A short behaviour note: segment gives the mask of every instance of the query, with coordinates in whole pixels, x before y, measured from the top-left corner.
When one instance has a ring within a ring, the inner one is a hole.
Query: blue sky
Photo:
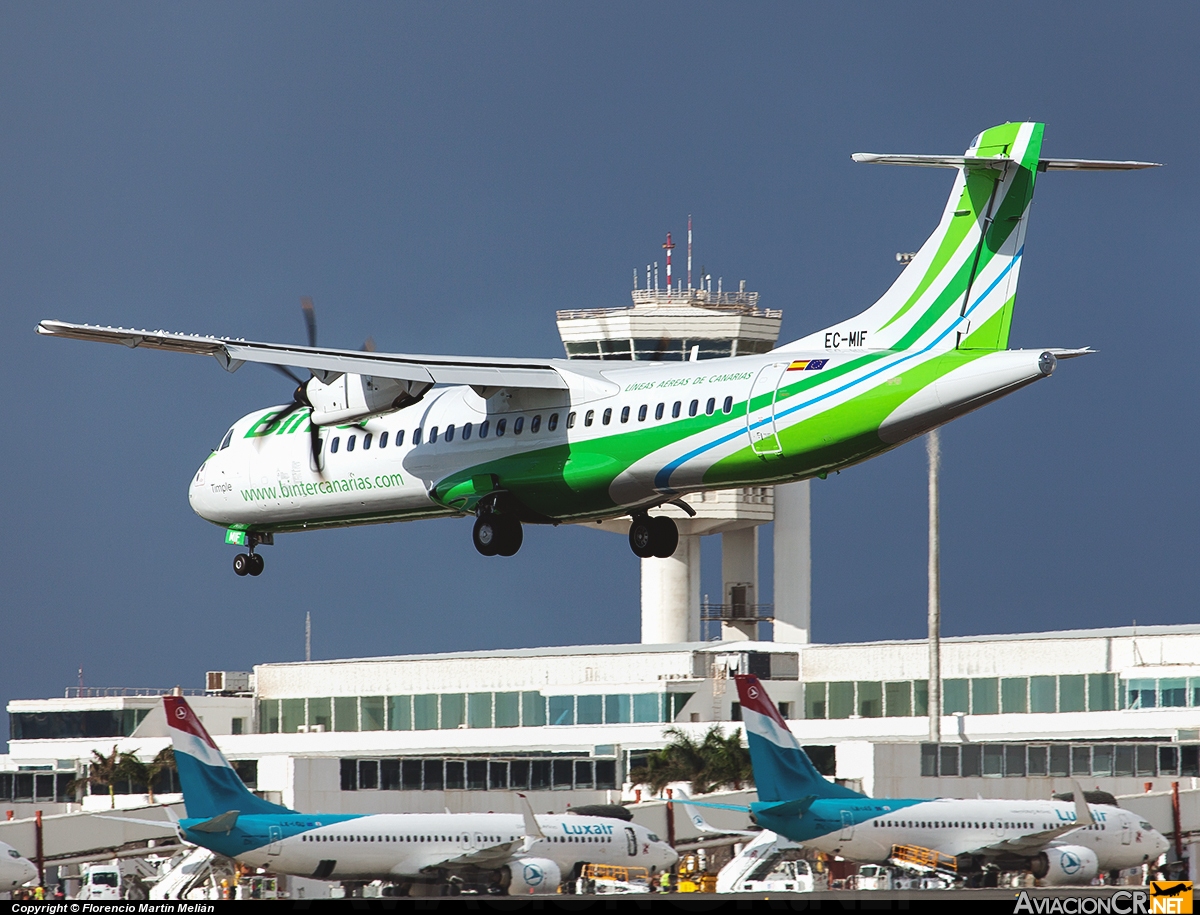
[[[1046,155],[1152,159],[1168,165],[1152,173],[1042,176],[1034,204],[1011,343],[1015,346],[1096,346],[1100,355],[1063,364],[1054,378],[953,424],[943,434],[944,628],[950,634],[1196,620],[1197,437],[1192,355],[1196,341],[1197,81],[1194,44],[1200,13],[1194,5],[1048,4],[436,4],[190,3],[58,4],[10,2],[0,7],[0,320],[8,354],[5,422],[1,700],[59,694],[83,669],[87,685],[200,686],[203,671],[302,657],[304,611],[313,611],[316,657],[638,640],[638,565],[622,538],[584,529],[532,528],[512,561],[479,557],[464,519],[279,537],[260,579],[236,579],[220,531],[193,515],[185,499],[189,478],[235,417],[290,396],[280,377],[253,365],[227,375],[210,360],[37,338],[33,326],[43,317],[301,341],[300,296],[315,298],[322,343],[413,352],[560,356],[554,309],[627,304],[632,270],[661,255],[662,234],[696,223],[696,260],[730,285],[743,278],[785,316],[782,337],[790,340],[867,306],[896,276],[895,252],[915,249],[937,222],[953,175],[943,171],[853,165],[852,151],[959,153],[980,129],[1011,119],[1046,121]],[[918,442],[814,486],[814,635],[820,641],[922,635],[925,609],[924,448]],[[720,591],[716,541],[705,545],[704,591]]]

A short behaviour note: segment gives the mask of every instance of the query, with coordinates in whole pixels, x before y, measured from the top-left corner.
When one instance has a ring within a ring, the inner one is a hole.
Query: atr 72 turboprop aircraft
[[[534,815],[526,800],[524,814],[305,814],[261,799],[248,790],[183,697],[169,696],[163,697],[188,817],[177,824],[185,840],[255,867],[269,868],[273,872],[324,880],[357,881],[385,880],[398,884],[405,895],[414,883],[440,884],[453,888],[467,883],[510,894],[554,893],[580,862],[644,867],[651,873],[672,866],[678,859],[672,847],[642,826],[616,818],[574,815]]]
[[[1087,884],[1102,871],[1119,870],[1155,861],[1170,845],[1154,827],[1130,811],[1115,806],[1087,803],[1077,784],[1073,803],[1033,800],[871,798],[827,780],[818,773],[757,678],[740,674],[736,679],[758,798],[748,809],[757,824],[796,842],[856,861],[883,863],[891,859],[893,846],[917,846],[957,860],[959,874],[991,862],[1009,870],[1028,870],[1050,885]],[[689,801],[689,805],[748,810],[740,807]],[[703,830],[706,826],[698,815],[692,814]]]
[[[226,542],[248,547],[233,563],[238,574],[260,575],[264,560],[254,549],[280,533],[339,526],[474,514],[474,546],[485,555],[513,555],[522,543],[522,522],[559,524],[631,516],[630,545],[639,558],[672,556],[679,534],[670,517],[648,513],[669,502],[689,511],[679,497],[688,493],[817,477],[854,465],[1053,373],[1057,360],[1085,354],[1089,349],[1007,349],[1032,193],[1040,171],[1145,168],[1156,163],[1041,158],[1042,123],[1007,123],[982,132],[961,156],[855,154],[855,161],[952,168],[958,173],[939,225],[888,291],[865,312],[764,354],[684,363],[620,363],[390,354],[318,348],[309,308],[309,347],[45,321],[37,329],[42,334],[214,356],[230,372],[249,361],[274,365],[298,381],[292,404],[252,412],[235,423],[195,474],[188,497],[198,515],[227,529]],[[305,382],[284,366],[310,370]]]

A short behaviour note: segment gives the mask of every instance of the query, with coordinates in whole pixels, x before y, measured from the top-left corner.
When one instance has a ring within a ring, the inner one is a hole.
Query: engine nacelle
[[[554,861],[543,858],[528,857],[518,859],[505,867],[508,873],[507,891],[509,895],[554,894],[563,880],[559,867]]]
[[[305,385],[305,394],[312,407],[312,422],[321,426],[352,422],[405,407],[417,402],[433,386],[431,382],[409,381],[355,374],[344,374],[326,383],[314,377]]]
[[[1053,886],[1066,885],[1087,885],[1097,876],[1099,869],[1098,858],[1093,850],[1080,846],[1066,845],[1053,847],[1040,853],[1030,861],[1030,871],[1047,885]]]

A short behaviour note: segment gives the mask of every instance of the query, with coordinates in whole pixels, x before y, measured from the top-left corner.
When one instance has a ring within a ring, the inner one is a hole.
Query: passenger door
[[[850,840],[853,838],[854,826],[854,811],[844,810],[841,813],[842,826],[839,838],[842,840]]]
[[[268,855],[277,855],[281,853],[282,839],[282,831],[280,826],[271,824],[268,828],[268,834],[269,842],[267,848]]]
[[[780,454],[782,450],[776,427],[775,408],[778,386],[789,363],[781,362],[767,365],[760,369],[752,384],[747,405],[747,431],[752,450],[765,460],[768,456]],[[756,399],[762,402],[765,397],[765,402],[756,403]]]
[[[629,856],[633,857],[637,855],[638,847],[638,842],[637,835],[634,829],[630,827],[625,828],[627,847],[627,852]]]

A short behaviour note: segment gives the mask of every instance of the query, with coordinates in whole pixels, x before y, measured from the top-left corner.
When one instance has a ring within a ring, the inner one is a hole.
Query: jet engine
[[[543,858],[528,857],[517,859],[503,868],[501,872],[507,872],[507,881],[500,881],[506,888],[509,895],[555,894],[563,879],[558,865],[551,860]]]
[[[315,424],[323,426],[352,422],[405,407],[417,402],[433,386],[432,382],[403,380],[354,374],[343,374],[325,383],[315,377],[306,383],[304,393],[312,408],[312,419]]]
[[[1030,860],[1030,871],[1046,885],[1054,886],[1065,885],[1087,885],[1096,877],[1099,869],[1098,858],[1094,851],[1083,846],[1065,845],[1052,847],[1040,853]]]

